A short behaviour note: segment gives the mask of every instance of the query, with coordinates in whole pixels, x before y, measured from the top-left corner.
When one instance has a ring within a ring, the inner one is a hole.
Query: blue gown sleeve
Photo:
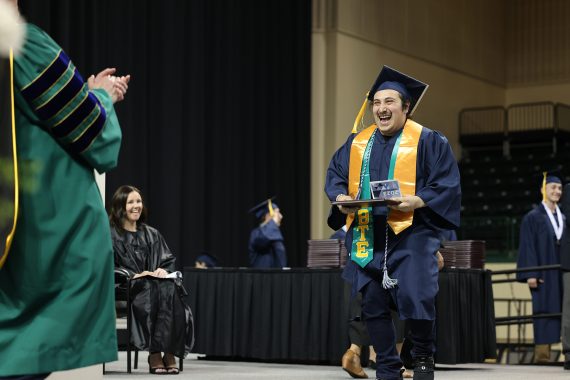
[[[286,267],[287,265],[287,259],[285,247],[283,241],[274,241],[272,244],[276,259],[279,267]]]
[[[420,156],[418,162],[422,167],[422,172],[425,179],[425,185],[416,190],[416,194],[425,202],[427,207],[417,210],[426,222],[439,229],[455,229],[459,227],[460,223],[461,191],[459,170],[450,145],[444,136],[435,131],[428,130],[420,141],[422,145],[419,152]]]
[[[272,220],[253,230],[250,236],[249,247],[250,263],[254,260],[256,255],[261,254],[270,254],[274,252],[279,266],[283,267],[287,266],[286,250],[283,242],[284,239],[278,225]]]
[[[330,201],[334,201],[339,194],[348,194],[348,183],[349,167],[350,151],[353,139],[357,134],[351,134],[348,138],[345,144],[336,151],[331,160],[327,171],[325,183],[325,192]]]
[[[442,230],[440,233],[440,239],[442,242],[449,241],[456,241],[457,239],[457,235],[455,231],[456,230]]]
[[[325,192],[330,201],[334,201],[339,194],[348,194],[348,181],[349,169],[350,151],[353,139],[355,138],[356,134],[351,134],[348,138],[344,145],[339,148],[332,157],[327,170],[325,182]],[[345,223],[346,219],[346,215],[342,214],[337,206],[331,206],[327,220],[327,224],[331,229],[336,230],[340,229]]]
[[[536,238],[536,218],[530,213],[523,218],[521,223],[519,245],[519,254],[517,260],[517,268],[533,267],[541,265]],[[525,282],[529,278],[540,278],[540,271],[533,271],[531,272],[525,272],[517,273],[516,277],[518,282]]]

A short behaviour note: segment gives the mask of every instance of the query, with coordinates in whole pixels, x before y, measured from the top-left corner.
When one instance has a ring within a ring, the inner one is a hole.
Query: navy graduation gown
[[[330,239],[345,240],[346,234],[346,232],[341,228],[336,231],[330,236]]]
[[[556,242],[556,235],[544,207],[541,203],[540,205],[524,215],[521,225],[520,234],[519,254],[517,262],[517,268],[560,264],[560,247]],[[533,314],[546,313],[561,313],[562,285],[559,270],[548,270],[544,271],[537,271],[517,273],[517,281],[526,282],[528,278],[544,279],[544,283],[539,283],[538,288],[531,290],[533,309]],[[560,341],[561,327],[561,318],[538,318],[533,321],[534,339],[536,344],[552,344]],[[565,225],[565,216],[562,221]]]
[[[563,272],[570,271],[570,236],[568,228],[570,227],[568,219],[566,218],[565,226],[561,240],[560,253],[561,254],[560,259],[561,269]],[[570,183],[567,183],[564,187],[561,201],[560,206],[563,212],[570,215]]]
[[[387,265],[390,277],[398,280],[398,286],[390,291],[397,306],[401,319],[435,319],[435,299],[438,289],[438,273],[436,253],[441,245],[439,235],[442,230],[456,229],[459,225],[461,195],[459,170],[447,139],[437,132],[424,127],[420,136],[417,155],[416,178],[416,194],[426,203],[426,207],[415,210],[413,224],[397,236],[389,229],[388,258]],[[382,281],[386,224],[388,207],[374,207],[374,258],[364,269],[349,260],[343,274],[344,278],[353,283],[353,291],[359,291],[372,280]],[[334,154],[327,171],[325,191],[330,201],[334,201],[339,194],[347,194],[350,151],[355,134],[351,134],[344,145]],[[376,133],[370,159],[370,181],[387,180],[391,155],[398,134],[390,137]],[[345,243],[349,251],[352,244],[352,226],[347,233]],[[331,211],[329,222],[340,219],[335,206]]]
[[[268,222],[263,224],[252,230],[249,241],[249,256],[250,266],[256,268],[281,268],[287,266],[287,259],[283,236],[278,225],[272,219]]]

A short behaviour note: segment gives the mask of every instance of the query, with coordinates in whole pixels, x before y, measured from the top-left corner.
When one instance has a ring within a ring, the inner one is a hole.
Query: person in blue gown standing
[[[287,266],[287,256],[283,236],[280,229],[281,223],[283,216],[280,211],[279,206],[270,199],[268,199],[250,209],[249,212],[254,214],[261,223],[251,231],[248,250],[250,267],[257,268],[282,268]]]
[[[562,193],[562,183],[558,176],[544,174],[542,190],[543,200],[539,205],[525,215],[521,223],[520,234],[519,254],[517,262],[517,269],[531,267],[560,264],[560,243],[565,223],[565,218],[558,206]],[[517,273],[517,280],[528,284],[531,294],[534,314],[560,313],[562,308],[562,282],[559,270],[537,270]],[[550,362],[550,344],[560,342],[561,330],[561,318],[553,317],[551,318],[534,318],[533,327],[535,346],[534,363]]]
[[[564,367],[565,370],[570,370],[570,235],[568,229],[568,220],[567,217],[561,241],[560,254],[561,273],[562,277],[563,287],[562,318],[561,336],[563,353],[565,358]],[[563,213],[570,213],[570,183],[568,183],[564,186],[561,204]]]
[[[328,220],[329,226],[336,230],[343,224],[349,226],[346,241],[351,260],[346,264],[352,268],[344,271],[343,276],[352,283],[354,292],[360,291],[363,295],[362,309],[372,343],[377,354],[376,378],[387,380],[400,379],[402,363],[396,349],[395,329],[390,314],[390,304],[395,305],[400,319],[407,321],[413,346],[414,376],[416,380],[434,379],[435,300],[438,290],[438,266],[436,254],[440,246],[439,233],[443,230],[455,229],[459,226],[461,195],[459,170],[449,143],[444,136],[413,121],[410,117],[428,86],[389,67],[384,66],[363,104],[352,133],[332,157],[326,176],[325,191],[330,201],[350,201],[356,199],[370,199],[370,182],[382,180],[398,180],[402,196],[392,200],[389,206],[385,205],[364,206],[359,208],[342,205],[332,208]],[[371,104],[375,124],[356,132],[368,103]]]

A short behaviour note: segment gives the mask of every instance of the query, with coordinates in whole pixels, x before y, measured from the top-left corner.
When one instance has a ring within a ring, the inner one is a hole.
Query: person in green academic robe
[[[14,60],[14,76],[16,143],[19,190],[19,213],[12,245],[0,273],[0,377],[48,373],[117,360],[117,347],[115,325],[113,259],[110,230],[102,198],[94,176],[94,168],[102,174],[116,166],[121,142],[121,132],[113,104],[124,98],[130,77],[113,77],[115,69],[105,69],[85,82],[65,52],[43,30],[27,23],[25,41],[21,52]]]

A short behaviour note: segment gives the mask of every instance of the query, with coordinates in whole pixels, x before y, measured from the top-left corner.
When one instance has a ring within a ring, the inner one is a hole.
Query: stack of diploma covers
[[[454,268],[470,268],[483,269],[485,261],[485,241],[477,240],[460,240],[458,241],[447,241],[443,242],[443,247],[439,249],[444,259],[445,267]]]
[[[335,268],[344,267],[347,259],[347,252],[343,240],[333,239],[324,239],[320,240],[308,240],[307,268]]]

